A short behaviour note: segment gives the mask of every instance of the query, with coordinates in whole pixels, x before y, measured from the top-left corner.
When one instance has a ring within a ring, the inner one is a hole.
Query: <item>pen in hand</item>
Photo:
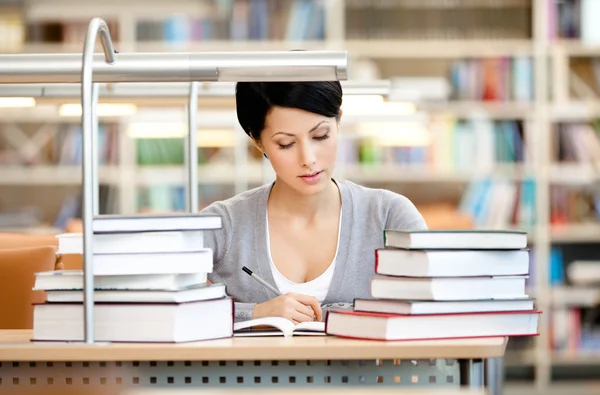
[[[281,293],[275,288],[260,277],[252,272],[251,270],[244,266],[243,265],[242,270],[249,275],[254,279],[259,282],[267,288],[278,296],[281,296]]]
[[[243,265],[242,270],[249,275],[250,275],[250,277],[254,279],[260,283],[272,292],[278,296],[282,295],[277,289],[268,283],[263,279],[259,276],[255,274],[249,269]],[[315,316],[313,316],[313,320],[317,320]]]

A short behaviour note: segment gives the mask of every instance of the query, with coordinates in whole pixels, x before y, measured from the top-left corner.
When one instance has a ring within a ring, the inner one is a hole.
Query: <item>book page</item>
[[[296,325],[293,332],[294,335],[310,335],[314,336],[319,335],[326,335],[325,330],[325,322],[321,321],[306,321],[308,322],[303,322]]]
[[[279,335],[292,336],[292,332],[294,331],[294,324],[286,318],[280,317],[265,317],[262,318],[234,323],[234,334],[237,336],[258,336],[273,335],[273,332],[279,332]]]

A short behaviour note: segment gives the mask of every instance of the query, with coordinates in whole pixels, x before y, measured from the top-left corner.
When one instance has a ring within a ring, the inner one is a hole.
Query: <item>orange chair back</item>
[[[24,248],[46,246],[58,247],[58,240],[54,234],[36,234],[16,233],[0,232],[0,250],[5,249]],[[81,255],[73,255],[69,254],[61,257],[63,268],[67,270],[81,270],[83,266]]]
[[[51,246],[41,246],[10,249],[0,249],[0,305],[0,329],[33,329],[33,304],[45,302],[45,292],[32,290],[35,279],[34,273],[54,270],[56,261],[56,248]]]

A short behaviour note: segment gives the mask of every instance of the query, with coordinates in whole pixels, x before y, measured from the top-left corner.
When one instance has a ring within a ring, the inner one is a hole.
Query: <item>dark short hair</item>
[[[237,82],[236,87],[236,108],[238,120],[245,132],[256,141],[260,140],[261,133],[265,126],[266,118],[273,107],[296,108],[324,116],[339,119],[342,100],[342,88],[339,81],[324,81],[320,82]]]

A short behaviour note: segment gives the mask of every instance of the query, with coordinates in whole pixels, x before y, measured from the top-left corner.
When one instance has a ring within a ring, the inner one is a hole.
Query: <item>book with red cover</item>
[[[377,313],[342,310],[329,310],[326,316],[325,332],[329,335],[359,339],[384,340],[422,340],[517,336],[537,336],[540,310],[442,314],[406,315]]]

